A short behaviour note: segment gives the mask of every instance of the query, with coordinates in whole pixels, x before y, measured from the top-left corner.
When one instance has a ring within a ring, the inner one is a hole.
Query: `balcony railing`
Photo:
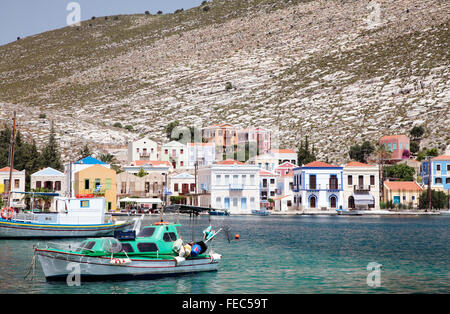
[[[234,184],[229,184],[229,189],[232,190],[243,190],[244,188],[244,184],[240,184],[232,183]]]
[[[341,190],[341,184],[316,184],[314,185],[307,185],[303,188],[302,186],[296,187],[298,186],[294,186],[294,192],[298,192],[300,190],[315,190],[313,191],[322,190],[333,191],[337,190]]]
[[[369,192],[370,190],[370,185],[354,185],[354,192]]]

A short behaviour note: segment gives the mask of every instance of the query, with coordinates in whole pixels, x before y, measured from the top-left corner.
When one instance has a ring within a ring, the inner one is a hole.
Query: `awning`
[[[131,202],[141,204],[162,204],[162,200],[158,198],[130,198],[126,197],[128,198],[119,199],[119,202]]]
[[[355,205],[374,205],[375,203],[375,201],[374,196],[368,193],[364,193],[366,194],[353,194],[352,196],[354,197]]]

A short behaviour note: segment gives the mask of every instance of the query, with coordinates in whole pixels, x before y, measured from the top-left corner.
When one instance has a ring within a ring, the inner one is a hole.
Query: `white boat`
[[[450,210],[446,210],[448,211],[440,211],[440,215],[445,216],[450,216]]]
[[[122,230],[133,226],[134,221],[114,222],[110,216],[110,221],[106,222],[105,198],[101,197],[97,198],[76,198],[54,197],[54,204],[55,212],[48,213],[16,214],[0,218],[0,238],[52,238],[75,237],[95,237],[112,235],[115,230]]]

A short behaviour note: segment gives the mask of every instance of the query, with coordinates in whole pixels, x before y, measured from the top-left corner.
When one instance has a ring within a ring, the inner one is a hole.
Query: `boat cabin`
[[[83,241],[77,251],[89,255],[101,255],[110,254],[107,248],[105,250],[105,243],[109,243],[114,242],[116,246],[120,247],[118,254],[124,251],[130,256],[137,255],[173,255],[173,244],[179,237],[177,227],[182,226],[179,224],[163,224],[161,225],[154,225],[143,227],[137,235],[132,232],[133,236],[130,236],[130,231],[115,234],[115,238],[93,238]]]

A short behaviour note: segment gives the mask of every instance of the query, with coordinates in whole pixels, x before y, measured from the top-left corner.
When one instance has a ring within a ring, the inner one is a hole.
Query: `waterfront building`
[[[138,174],[141,170],[142,169],[148,174],[153,173],[168,174],[172,169],[173,171],[172,165],[167,161],[153,161],[141,160],[137,160],[132,162],[128,165],[123,167],[124,171],[134,175]]]
[[[379,165],[371,165],[359,162],[348,162],[343,169],[343,182],[344,196],[343,205],[345,209],[379,209],[380,192],[379,169]]]
[[[96,164],[75,172],[74,177],[73,188],[74,196],[79,195],[95,195],[104,196],[106,199],[106,210],[116,210],[117,193],[116,182],[116,171],[98,164]]]
[[[269,152],[271,145],[271,134],[270,130],[259,127],[252,127],[250,128],[242,129],[237,131],[237,140],[239,147],[245,147],[245,144],[254,144],[257,151],[259,155]]]
[[[128,143],[128,161],[130,162],[138,160],[159,160],[158,151],[158,144],[155,142],[147,138],[143,138],[133,142]]]
[[[187,164],[187,168],[194,169],[197,161],[198,167],[208,166],[212,165],[215,161],[215,156],[216,148],[214,143],[187,143],[187,157],[188,159]]]
[[[253,165],[248,165],[238,161],[232,160],[225,160],[214,164],[208,167],[198,169],[199,195],[199,206],[211,207],[217,209],[227,209],[233,214],[250,214],[252,210],[258,210],[260,207],[260,180],[259,175],[260,169]]]
[[[193,204],[189,196],[196,193],[195,184],[195,176],[186,172],[177,174],[173,174],[169,176],[169,190],[172,196],[184,196],[187,198],[181,203],[189,204]]]
[[[343,167],[331,165],[320,161],[315,161],[293,169],[294,174],[294,201],[296,209],[304,212],[322,210],[334,211],[343,207],[343,200],[344,196],[343,189]]]
[[[125,197],[155,198],[160,198],[162,201],[164,188],[166,177],[164,174],[157,172],[152,172],[142,177],[138,177],[138,176],[129,172],[122,172],[116,175],[116,185],[117,195],[119,199]]]
[[[13,169],[12,173],[11,192],[11,196],[10,203],[11,207],[19,208],[23,208],[25,204],[24,201],[24,194],[22,194],[25,190],[25,179],[26,177],[25,170],[20,171]],[[0,169],[0,191],[4,200],[6,200],[9,190],[8,191],[9,186],[10,174],[10,167],[5,167]],[[14,193],[16,192],[23,192],[21,193]]]
[[[392,202],[396,206],[402,205],[410,208],[414,209],[418,208],[419,202],[419,198],[423,190],[423,189],[417,182],[413,181],[384,181],[384,186],[383,190],[384,196],[384,200],[387,202]]]
[[[271,208],[272,206],[269,201],[269,199],[272,199],[276,197],[277,193],[277,174],[273,172],[265,170],[260,170],[259,174],[260,182],[260,195],[261,207]]]
[[[405,135],[393,135],[391,136],[384,136],[379,140],[379,144],[383,146],[387,151],[391,153],[391,155],[388,161],[395,162],[399,161],[406,158],[410,158],[404,155],[405,151],[409,152],[410,148],[410,138]]]
[[[171,141],[171,142],[164,144],[161,149],[161,160],[169,162],[172,166],[173,169],[188,169],[188,159],[187,146],[177,141]]]
[[[67,191],[66,186],[66,177],[64,173],[54,169],[50,167],[48,167],[31,174],[30,179],[30,187],[32,190],[41,189],[46,189],[51,192],[60,193],[61,196],[65,196]]]
[[[429,167],[430,162],[426,161],[422,162],[420,176],[421,174],[423,184],[428,186],[429,178],[431,175],[431,188],[436,190],[448,192],[450,189],[450,155],[441,155],[431,159],[431,170]]]
[[[92,157],[88,156],[77,161],[73,163],[66,163],[64,167],[64,171],[66,182],[65,186],[67,191],[66,194],[68,196],[73,196],[75,192],[74,189],[74,183],[75,181],[74,177],[76,172],[86,169],[94,165],[98,165],[109,169],[110,165],[102,161]]]
[[[297,166],[289,162],[286,162],[276,167],[274,172],[277,174],[277,195],[274,199],[275,203],[275,211],[281,211],[294,210],[293,203],[293,199],[294,195],[293,190],[293,170]]]

